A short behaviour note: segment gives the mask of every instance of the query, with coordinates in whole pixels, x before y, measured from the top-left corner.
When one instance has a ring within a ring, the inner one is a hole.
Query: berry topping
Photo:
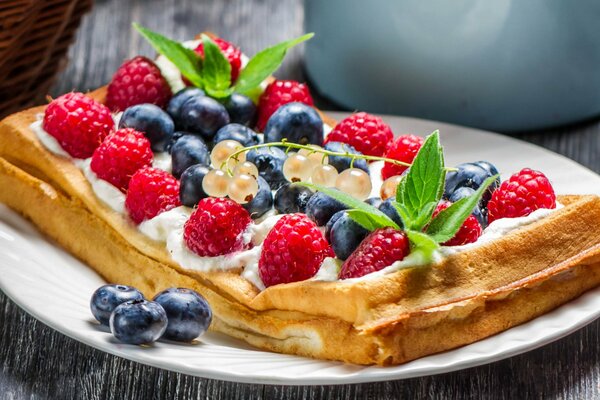
[[[298,102],[312,106],[313,101],[308,88],[305,84],[290,80],[276,80],[269,84],[259,99],[257,127],[259,131],[263,131],[270,117],[282,105],[293,102]]]
[[[273,196],[269,185],[260,175],[257,179],[258,185],[258,191],[254,198],[248,202],[242,205],[247,210],[253,220],[254,219],[259,218],[272,209],[273,205]]]
[[[152,150],[159,152],[165,151],[167,145],[171,140],[174,130],[174,122],[168,114],[156,105],[152,104],[140,104],[127,108],[124,112],[119,122],[119,128],[132,128],[144,134],[150,141]]]
[[[410,252],[409,241],[404,232],[396,230],[392,228],[382,228],[372,232],[362,241],[358,247],[343,264],[340,273],[340,279],[357,278],[382,269],[397,261],[401,261]]]
[[[157,66],[149,58],[138,56],[123,63],[118,69],[114,75],[107,89],[106,103],[108,107],[114,111],[121,111],[133,105],[148,103],[154,104],[160,107],[166,106],[172,95],[170,87]]]
[[[326,236],[329,241],[336,256],[338,258],[345,261],[359,245],[364,238],[368,235],[369,231],[350,218],[346,211],[339,211],[331,217],[326,226]]]
[[[230,199],[209,197],[201,200],[189,219],[184,226],[184,240],[188,247],[195,253],[204,257],[212,257],[226,254],[250,248],[252,243],[244,243],[243,233],[251,222],[249,214],[241,205]]]
[[[171,209],[180,205],[179,196],[179,182],[170,174],[162,170],[150,167],[146,167],[137,171],[131,178],[125,201],[125,205],[133,221],[138,224],[147,219],[150,219],[163,212]]]
[[[411,164],[423,143],[423,138],[410,134],[408,135],[403,135],[394,140],[387,148],[384,157]],[[389,163],[386,162],[383,167],[381,173],[384,180],[396,175],[401,175],[408,167],[400,165]]]
[[[317,226],[309,218],[302,214],[290,214],[282,217],[268,234],[265,239],[259,261],[259,274],[266,287],[272,286],[277,284],[295,282],[308,279],[315,275],[324,259],[328,257],[333,257],[333,252]]]
[[[224,140],[234,140],[240,143],[245,147],[255,145],[259,143],[258,135],[251,129],[244,125],[236,123],[229,123],[218,130],[213,140],[214,144],[218,143]]]
[[[240,124],[251,127],[255,125],[257,111],[257,107],[250,98],[238,93],[234,93],[223,103],[230,117],[231,122]]]
[[[201,137],[191,134],[185,134],[173,144],[171,148],[172,168],[172,172],[175,177],[179,178],[184,171],[191,166],[197,164],[208,166],[210,163],[210,156],[208,148],[204,141]]]
[[[400,217],[396,208],[394,207],[393,202],[395,202],[395,196],[389,198],[384,201],[378,206],[379,210],[388,216],[393,221],[399,226],[402,227],[403,225],[402,221]]]
[[[482,235],[482,226],[474,215],[469,215],[457,232],[453,238],[443,243],[444,246],[457,246],[475,242]],[[433,219],[441,211],[449,207],[452,203],[445,201],[441,201],[437,206],[433,214]]]
[[[177,92],[170,100],[167,106],[166,110],[173,120],[178,128],[182,127],[181,126],[180,118],[181,116],[181,108],[186,101],[193,97],[200,97],[205,96],[205,92],[197,87],[187,87]]]
[[[167,328],[167,314],[161,305],[155,302],[143,300],[134,300],[123,303],[117,307],[111,315],[110,320],[110,329],[114,336],[123,343],[139,345],[153,343],[161,337]]]
[[[449,199],[456,190],[463,187],[471,188],[477,190],[486,179],[498,173],[497,169],[492,164],[483,161],[472,163],[465,163],[461,164],[456,167],[457,171],[449,171],[446,175],[444,198]],[[490,185],[483,195],[480,201],[480,208],[485,209],[493,191],[501,184],[499,178]]]
[[[199,164],[195,164],[186,169],[181,175],[180,184],[180,200],[182,204],[188,207],[193,207],[202,199],[208,197],[208,195],[204,190],[202,186],[204,177],[208,174],[210,170],[207,166]]]
[[[206,96],[192,96],[181,106],[180,115],[180,123],[183,129],[194,133],[198,133],[208,140],[212,139],[218,130],[230,122],[229,116],[224,106],[216,100]]]
[[[302,186],[291,184],[288,183],[280,187],[275,194],[274,201],[274,207],[280,214],[303,213],[306,211],[306,207],[309,200],[314,193],[309,188]]]
[[[363,154],[374,156],[383,156],[388,145],[393,139],[393,134],[391,128],[380,118],[364,112],[359,112],[348,117],[338,123],[328,135],[326,139],[326,143],[335,141],[345,143],[350,145]]]
[[[272,115],[269,119],[264,130],[264,136],[265,142],[278,142],[284,139],[290,142],[304,145],[309,144],[313,144],[321,146],[323,143],[323,123],[321,118],[314,108],[305,104],[297,102],[292,102],[279,107]]]
[[[171,288],[158,293],[152,300],[161,305],[165,311],[168,319],[167,327],[163,335],[165,339],[184,342],[189,342],[206,332],[212,320],[212,311],[206,299],[198,293],[190,289],[180,288]]]
[[[556,207],[556,197],[552,186],[546,176],[540,172],[526,168],[512,176],[501,184],[499,188],[493,193],[491,199],[488,204],[488,217],[489,223],[502,218],[512,218],[526,216],[536,210],[541,208],[552,209]]]
[[[462,199],[470,196],[474,194],[475,190],[469,187],[460,187],[454,191],[448,200],[452,203],[456,202]],[[480,203],[473,208],[472,214],[479,222],[483,229],[487,226],[487,208],[481,208]]]
[[[328,158],[328,163],[337,169],[338,173],[350,168],[352,163],[353,168],[357,168],[369,173],[369,169],[367,161],[364,159],[355,159],[353,163],[351,157],[341,156],[330,156]],[[358,151],[352,146],[345,143],[332,141],[328,141],[324,147],[326,150],[339,153],[347,153],[351,154],[362,155],[362,153]]]
[[[43,129],[58,141],[62,148],[73,157],[82,159],[90,157],[94,151],[111,131],[114,125],[110,111],[107,107],[81,93],[74,92],[63,95],[53,100],[46,108],[43,121]]]
[[[218,46],[225,57],[229,62],[231,66],[231,81],[235,82],[239,74],[241,66],[241,56],[242,54],[239,48],[236,47],[232,44],[222,39],[217,37],[212,39]],[[196,48],[195,52],[203,58],[204,56],[204,49],[202,41]]]
[[[306,207],[306,215],[319,226],[325,226],[327,223],[335,213],[348,208],[347,206],[322,192],[316,192],[308,201]]]
[[[94,293],[91,299],[90,304],[91,311],[94,317],[102,324],[108,326],[109,324],[110,316],[117,306],[127,301],[136,300],[143,300],[144,298],[143,294],[138,290],[130,286],[109,284],[99,287]]]
[[[253,149],[246,153],[246,160],[254,164],[258,168],[259,174],[262,177],[268,182],[272,190],[276,190],[287,182],[283,174],[283,166],[287,157],[284,151],[276,147],[263,148]]]
[[[107,137],[97,149],[93,153],[90,166],[92,171],[101,179],[109,182],[123,192],[127,190],[132,175],[141,168],[152,165],[153,155],[149,141],[142,133],[130,128],[124,128],[117,131]]]

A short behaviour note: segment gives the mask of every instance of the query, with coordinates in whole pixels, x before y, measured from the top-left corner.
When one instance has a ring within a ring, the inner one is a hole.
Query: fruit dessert
[[[477,341],[547,312],[600,284],[600,201],[596,195],[556,195],[548,177],[536,170],[506,171],[508,178],[502,181],[494,164],[482,160],[446,167],[438,132],[424,138],[409,134],[396,137],[381,118],[360,111],[337,123],[315,109],[308,88],[300,82],[277,80],[270,77],[289,49],[311,35],[277,44],[248,59],[231,43],[208,34],[182,45],[140,26],[136,27],[160,54],[156,60],[138,56],[123,63],[108,86],[87,94],[72,92],[54,99],[48,104],[7,117],[0,125],[0,200],[35,223],[39,229],[100,273],[110,283],[139,288],[130,302],[110,308],[114,334],[130,343],[153,341],[169,330],[170,317],[163,307],[147,300],[168,288],[185,287],[202,295],[210,305],[212,324],[206,314],[198,314],[199,324],[185,339],[208,327],[267,350],[361,364],[394,365]],[[133,335],[121,318],[139,320],[145,314],[152,322]],[[113,299],[119,296],[113,291],[102,296]],[[107,310],[98,318],[106,321]]]

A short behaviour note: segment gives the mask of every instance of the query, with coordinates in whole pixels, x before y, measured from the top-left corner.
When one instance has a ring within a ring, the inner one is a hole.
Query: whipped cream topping
[[[94,171],[92,171],[90,166],[91,158],[80,160],[75,163],[82,171],[87,179],[89,181],[96,196],[113,210],[121,214],[125,214],[125,194],[108,182],[98,177]]]
[[[30,125],[30,129],[35,133],[37,137],[47,150],[54,154],[64,157],[68,158],[72,158],[62,147],[59,143],[58,140],[46,132],[43,127],[43,114],[39,114],[35,116],[37,120]]]

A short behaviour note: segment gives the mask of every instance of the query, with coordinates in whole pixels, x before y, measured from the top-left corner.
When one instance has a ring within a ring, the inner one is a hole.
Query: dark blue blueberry
[[[154,301],[162,306],[166,313],[168,321],[167,327],[163,335],[165,339],[184,342],[189,342],[206,332],[212,320],[212,312],[208,303],[205,298],[193,290],[182,288],[171,288],[163,291],[155,296]]]
[[[257,167],[260,176],[264,178],[269,184],[272,190],[276,190],[287,182],[283,174],[283,165],[287,157],[284,151],[279,148],[274,147],[253,149],[247,152],[246,156],[246,160],[252,163]]]
[[[302,103],[295,102],[282,105],[269,119],[264,130],[264,142],[278,142],[286,138],[289,142],[303,144],[315,144],[321,146],[323,143],[323,123],[321,118],[314,108]]]
[[[327,150],[335,152],[342,152],[346,153],[363,155],[352,146],[344,143],[338,142],[329,142],[323,147]],[[328,158],[328,163],[336,168],[340,172],[349,168],[351,163],[351,158],[343,156],[333,156],[329,155]],[[360,169],[368,173],[370,172],[369,170],[367,161],[363,159],[355,159],[352,167]]]
[[[488,177],[493,176],[487,169],[475,163],[464,163],[457,166],[457,171],[451,171],[447,172],[445,186],[444,197],[449,199],[454,191],[461,187],[468,187],[477,190]],[[491,193],[499,186],[501,180],[497,179],[485,192],[482,198],[482,205],[484,208],[491,197]]]
[[[331,230],[336,221],[341,218],[344,214],[345,214],[343,209],[342,211],[339,211],[332,216],[326,224],[325,235],[326,240],[331,243],[331,238],[330,236]]]
[[[367,199],[366,198],[365,203],[377,208],[381,205],[383,201],[381,198],[377,197],[372,197]]]
[[[195,135],[185,135],[176,141],[171,150],[172,164],[172,174],[178,179],[186,169],[193,165],[198,164],[208,166],[210,163],[210,153],[208,148],[203,139]]]
[[[214,144],[218,143],[224,140],[234,140],[240,143],[245,147],[255,145],[259,143],[258,135],[251,129],[243,125],[236,123],[231,123],[226,125],[219,129],[215,136],[213,140]]]
[[[287,183],[280,187],[275,194],[274,203],[275,208],[280,214],[299,213],[305,213],[307,203],[314,193],[309,189],[303,186]]]
[[[159,107],[153,104],[139,104],[127,108],[123,113],[119,122],[119,128],[132,128],[143,133],[151,143],[152,150],[160,152],[165,150],[166,145],[168,144],[174,132],[174,123],[171,117]]]
[[[171,153],[172,147],[175,143],[178,140],[182,137],[186,135],[193,135],[193,133],[182,131],[175,131],[172,136],[168,143],[166,144],[165,149],[170,155]]]
[[[396,223],[399,227],[403,227],[402,221],[396,209],[393,205],[392,202],[396,199],[392,198],[388,198],[388,199],[382,202],[378,207],[380,211],[381,211]]]
[[[453,203],[458,201],[463,198],[471,196],[475,191],[474,189],[467,187],[462,187],[455,190],[452,194],[448,200]],[[481,207],[481,200],[479,204],[474,207],[472,213],[477,219],[484,229],[487,225],[487,209]]]
[[[167,315],[163,307],[159,304],[153,301],[141,300],[133,300],[121,304],[112,313],[110,319],[110,329],[114,336],[123,343],[132,344],[148,344],[156,341],[162,336],[167,327]]]
[[[321,192],[316,192],[309,200],[306,206],[306,215],[311,219],[319,226],[327,225],[326,224],[334,214],[340,211],[348,208],[344,204]]]
[[[233,93],[224,103],[224,105],[229,114],[231,122],[241,124],[247,126],[254,126],[256,121],[257,111],[257,107],[250,98],[238,93]]]
[[[202,187],[202,183],[204,176],[211,170],[208,166],[200,164],[196,164],[189,167],[181,174],[180,183],[180,192],[179,192],[181,203],[186,206],[193,207],[202,199],[209,196],[205,193]]]
[[[261,217],[267,212],[271,210],[274,202],[272,192],[270,186],[260,175],[257,179],[259,188],[257,193],[255,197],[250,201],[242,205],[250,214],[251,218],[255,219]]]
[[[340,211],[333,216],[331,220],[334,221],[329,231],[329,240],[336,257],[342,260],[346,260],[358,246],[364,238],[368,235],[369,231],[350,218],[346,211]]]
[[[218,130],[230,122],[229,116],[224,106],[216,100],[206,96],[195,96],[188,99],[181,107],[181,111],[180,115],[182,128],[185,130],[201,134],[206,140],[211,140]]]
[[[171,99],[168,104],[166,109],[167,113],[171,116],[175,123],[177,127],[181,127],[181,107],[186,101],[192,97],[201,97],[205,96],[205,92],[197,87],[187,87],[177,92]]]
[[[476,161],[478,162],[474,162],[474,164],[478,165],[483,168],[487,170],[490,175],[491,176],[496,175],[499,173],[497,168],[491,163],[487,161]]]
[[[108,326],[111,313],[115,310],[115,308],[126,301],[135,300],[142,300],[144,297],[140,291],[130,286],[109,284],[101,287],[96,290],[91,298],[90,305],[91,311],[95,318],[102,324]]]

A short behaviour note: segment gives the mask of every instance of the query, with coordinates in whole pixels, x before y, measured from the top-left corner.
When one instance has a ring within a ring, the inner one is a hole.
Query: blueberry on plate
[[[179,179],[182,173],[191,166],[197,164],[208,166],[210,163],[210,153],[208,148],[203,139],[195,135],[184,135],[174,143],[171,149],[172,165],[172,174]]]
[[[369,231],[350,218],[346,211],[338,211],[330,220],[331,225],[328,224],[326,231],[326,235],[337,258],[345,261],[359,245],[366,236],[368,235]]]
[[[283,174],[283,165],[287,157],[284,151],[279,148],[273,147],[264,147],[262,148],[254,149],[247,152],[246,156],[246,160],[252,163],[257,167],[260,176],[266,180],[272,190],[276,190],[287,182]]]
[[[366,199],[364,202],[374,207],[378,208],[383,202],[383,200],[379,197],[373,197]]]
[[[322,192],[316,192],[308,201],[306,207],[306,215],[311,219],[319,226],[325,226],[327,223],[335,213],[348,208],[347,206]]]
[[[396,223],[399,227],[403,227],[403,224],[401,219],[396,209],[393,205],[392,203],[395,199],[393,197],[387,199],[381,203],[378,207],[380,211],[381,211]]]
[[[165,339],[184,342],[189,342],[206,332],[212,320],[212,311],[206,299],[198,293],[192,290],[183,288],[171,288],[163,291],[156,295],[153,300],[157,303],[160,304],[166,313],[168,323],[163,335]]]
[[[259,218],[272,209],[274,200],[271,189],[269,185],[264,178],[263,179],[260,175],[257,179],[258,183],[258,191],[255,197],[250,201],[241,206],[246,209],[250,215],[252,219]]]
[[[174,123],[171,117],[159,107],[153,104],[139,104],[126,108],[119,121],[119,128],[132,128],[143,133],[151,143],[152,150],[160,152],[164,151],[174,132]]]
[[[451,171],[447,172],[445,186],[444,197],[449,199],[455,190],[461,187],[468,187],[477,190],[485,180],[493,175],[489,170],[476,163],[464,163],[457,166],[455,171]],[[482,206],[485,207],[490,198],[493,191],[499,186],[500,182],[499,177],[495,182],[491,184],[482,197]]]
[[[145,300],[133,300],[121,304],[112,313],[110,319],[110,329],[114,336],[123,343],[139,345],[153,343],[161,337],[167,328],[167,315],[163,307],[157,302]]]
[[[181,174],[180,183],[180,190],[179,194],[181,203],[188,207],[193,207],[198,204],[199,201],[204,198],[209,197],[203,189],[202,184],[204,177],[210,170],[208,166],[201,164],[196,164],[189,167]]]
[[[134,287],[123,285],[108,284],[100,287],[94,293],[91,299],[90,304],[91,311],[94,317],[102,324],[108,326],[111,313],[113,312],[115,308],[126,301],[135,300],[141,300],[145,298],[142,293]]]
[[[496,175],[499,173],[497,168],[491,163],[487,161],[476,161],[478,162],[474,162],[474,164],[478,165],[483,168],[487,170],[490,175],[491,176]]]
[[[475,190],[469,187],[462,187],[455,190],[452,194],[448,200],[453,203],[458,201],[463,198],[468,197],[475,193]],[[479,204],[475,206],[472,212],[483,228],[487,227],[487,209],[481,207],[481,199]]]
[[[234,93],[223,103],[230,117],[231,122],[241,124],[247,126],[254,126],[256,121],[257,112],[257,108],[253,101],[248,97],[238,93]]]
[[[218,130],[230,122],[229,116],[224,106],[216,100],[206,96],[193,96],[183,103],[180,114],[180,120],[183,130],[201,134],[207,140],[211,140]]]
[[[214,144],[218,143],[224,140],[234,140],[240,143],[245,147],[255,145],[259,143],[259,139],[256,133],[251,129],[246,126],[236,123],[231,123],[226,125],[219,129],[213,139]]]
[[[351,145],[340,142],[329,142],[323,147],[327,150],[335,152],[347,153],[361,155],[363,154],[358,151]],[[336,168],[340,172],[350,168],[351,162],[351,158],[346,156],[333,156],[329,155],[328,158],[328,163]],[[352,167],[360,169],[370,174],[367,161],[363,159],[355,159]]]
[[[180,126],[181,116],[181,107],[186,101],[192,97],[201,97],[205,96],[205,92],[197,87],[187,87],[177,92],[171,99],[168,104],[166,109],[167,113],[171,116],[177,126]]]
[[[313,144],[321,146],[323,143],[323,123],[321,118],[314,108],[305,104],[296,102],[292,102],[279,107],[275,113],[269,119],[264,130],[264,142],[278,142],[286,138],[289,142],[303,144]]]
[[[306,207],[309,200],[314,194],[309,188],[303,186],[287,183],[280,187],[275,194],[274,203],[275,208],[280,214],[301,213],[305,213]]]

